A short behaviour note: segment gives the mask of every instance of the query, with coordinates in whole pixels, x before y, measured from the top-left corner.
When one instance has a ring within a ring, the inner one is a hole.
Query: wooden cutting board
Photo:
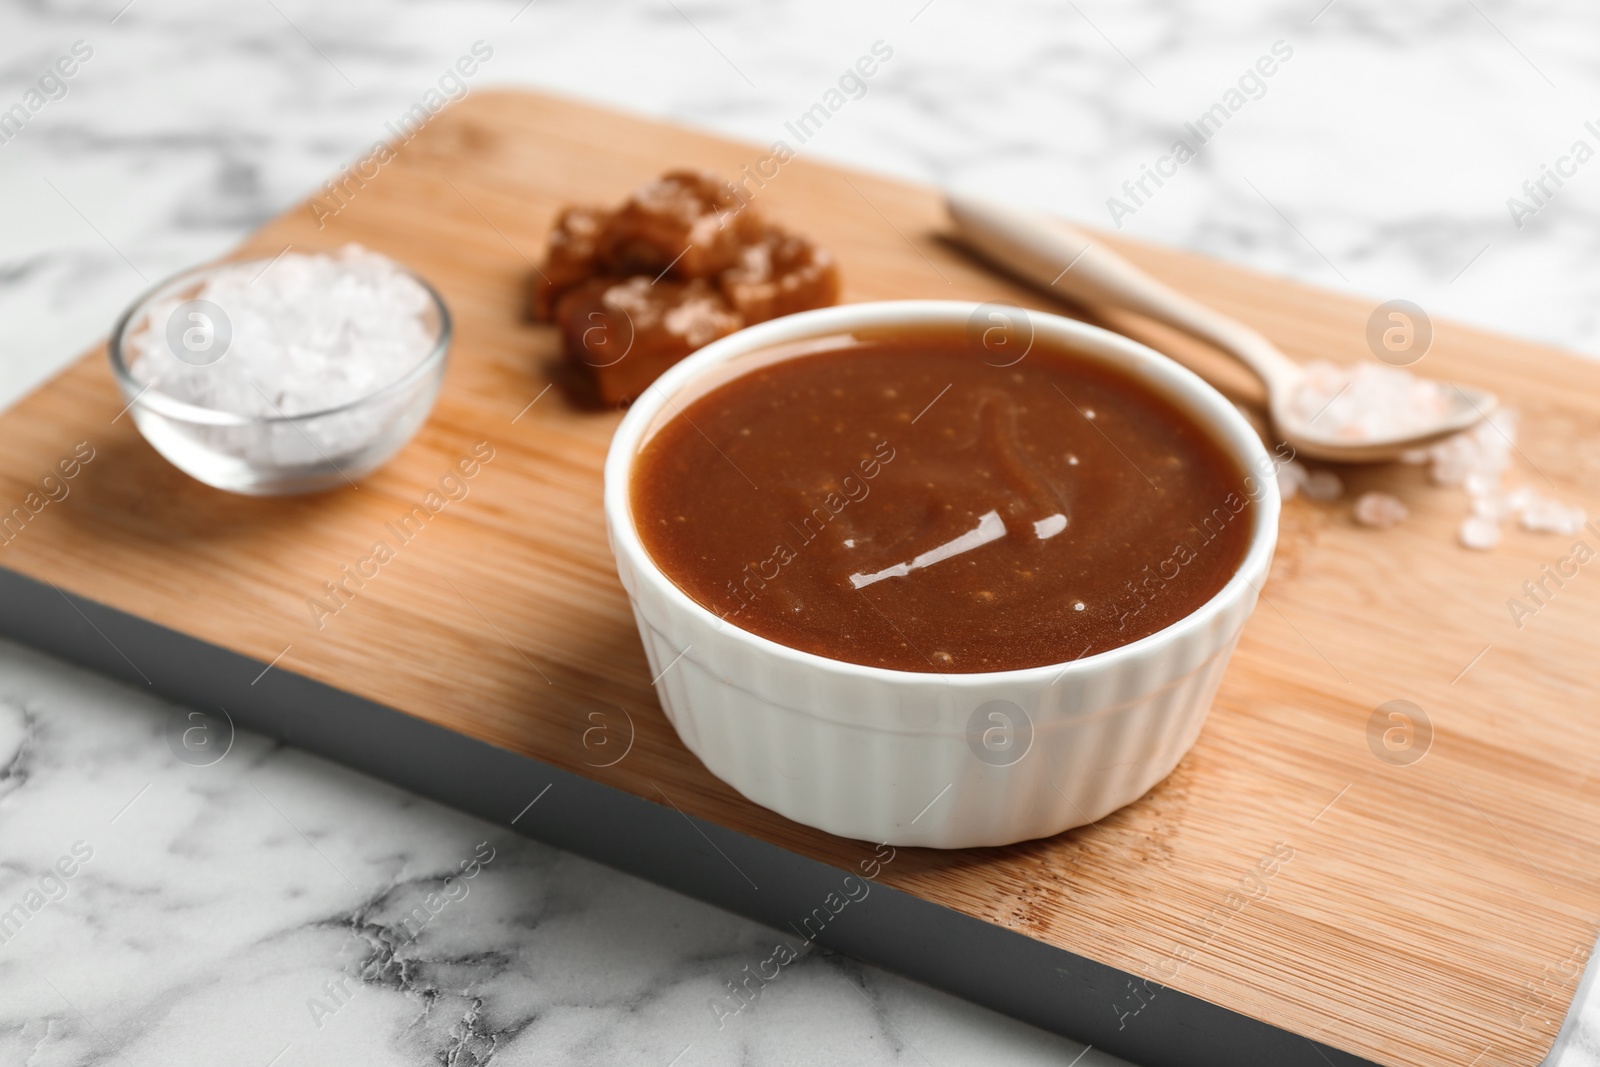
[[[1600,901],[1596,608],[1600,603],[1600,562],[1581,569],[1518,627],[1506,602],[1568,553],[1574,539],[1513,532],[1489,555],[1459,549],[1452,534],[1467,505],[1460,491],[1431,487],[1417,467],[1346,470],[1346,502],[1288,504],[1277,563],[1197,746],[1164,784],[1094,827],[1015,847],[954,853],[903,850],[879,879],[922,898],[1384,1064],[1536,1064],[1553,1041],[1595,937]],[[165,626],[840,867],[854,867],[872,848],[796,825],[749,803],[703,770],[662,717],[601,524],[601,463],[618,415],[577,410],[549,382],[557,337],[521,318],[524,283],[558,205],[616,199],[669,166],[705,166],[732,176],[767,150],[541,95],[478,94],[439,116],[331,215],[302,204],[251,237],[239,256],[355,240],[411,265],[443,291],[458,329],[446,385],[430,423],[392,464],[355,487],[304,499],[250,499],[206,489],[167,465],[137,435],[97,348],[0,419],[0,508],[19,504],[80,440],[96,450],[61,502],[47,504],[0,548],[0,565]],[[849,301],[912,297],[997,298],[1048,306],[968,260],[950,243],[934,191],[814,162],[801,153],[758,193],[761,207],[837,251]],[[1525,417],[1513,478],[1600,512],[1600,366],[1539,346],[1440,322],[1422,371],[1494,389]],[[1363,360],[1371,301],[1336,295],[1191,255],[1108,238],[1131,259],[1185,292],[1260,329],[1295,359]],[[310,605],[482,441],[494,458],[320,629]],[[1394,699],[1414,701],[1432,722],[1431,747],[1409,766],[1375,756],[1368,719]],[[1352,524],[1349,495],[1380,487],[1406,498],[1412,518],[1387,533]],[[1198,365],[1220,358],[1141,323],[1111,323]],[[596,754],[631,723],[632,750],[610,767]],[[1143,996],[1135,984],[1105,1012],[1136,1017]]]

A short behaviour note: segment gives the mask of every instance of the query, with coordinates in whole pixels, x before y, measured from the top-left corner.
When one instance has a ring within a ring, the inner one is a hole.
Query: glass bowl
[[[174,357],[192,365],[208,365],[203,349],[215,335],[202,333],[199,345],[189,346],[193,328],[153,321],[152,310],[178,300],[181,310],[190,306],[212,276],[225,268],[254,267],[264,271],[276,260],[265,258],[204,265],[178,274],[147,291],[117,320],[108,345],[109,361],[129,413],[145,439],[174,466],[209,486],[250,496],[309,493],[351,483],[382,465],[404,446],[425,421],[438,395],[452,337],[451,316],[439,293],[420,276],[396,263],[428,296],[428,307],[420,319],[433,344],[426,356],[399,377],[354,400],[310,412],[251,415],[205,407],[161,392],[156,381],[140,381],[130,369],[130,342],[147,332],[164,331]],[[196,319],[206,330],[215,327],[209,319]]]

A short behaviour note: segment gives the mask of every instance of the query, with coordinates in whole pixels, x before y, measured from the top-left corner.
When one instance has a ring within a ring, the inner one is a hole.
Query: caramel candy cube
[[[556,303],[556,320],[563,334],[566,357],[594,381],[600,401],[611,406],[637,397],[661,373],[695,350],[742,327],[745,322],[716,287],[703,279],[682,282],[635,276],[627,279],[601,278],[581,284],[561,296]]]
[[[768,229],[762,240],[743,249],[738,263],[721,274],[718,282],[731,303],[751,325],[784,315],[831,305],[837,302],[839,291],[838,271],[831,253],[807,240],[782,232],[774,227]]]
[[[607,209],[590,206],[575,206],[564,209],[558,217],[549,239],[549,245],[545,261],[533,277],[530,295],[530,311],[535,320],[552,321],[556,299],[568,289],[596,274],[601,239],[613,213]]]
[[[601,249],[606,271],[615,275],[646,274],[653,279],[666,272],[678,280],[710,278],[738,262],[742,246],[759,239],[764,228],[757,214],[738,199],[730,184],[711,174],[675,170],[637,190],[610,220]]]

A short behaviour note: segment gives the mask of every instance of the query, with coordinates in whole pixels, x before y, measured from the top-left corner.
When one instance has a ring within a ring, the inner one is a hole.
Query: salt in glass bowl
[[[109,362],[130,414],[144,438],[171,464],[208,486],[246,495],[285,495],[315,492],[351,483],[383,465],[409,441],[426,419],[439,393],[452,337],[451,315],[437,291],[419,276],[396,263],[429,297],[421,323],[433,342],[427,354],[400,377],[356,399],[314,411],[291,414],[249,415],[201,406],[160,392],[157,382],[140,381],[130,370],[130,342],[142,331],[166,330],[169,324],[152,321],[152,310],[170,302],[194,300],[218,271],[245,266],[265,270],[274,260],[264,258],[205,265],[176,275],[147,291],[117,320],[108,345]]]

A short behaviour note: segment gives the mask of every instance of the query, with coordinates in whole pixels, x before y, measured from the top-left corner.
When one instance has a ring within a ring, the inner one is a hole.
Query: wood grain
[[[1196,748],[1164,784],[1095,827],[1015,847],[956,853],[901,850],[881,880],[918,896],[1387,1064],[1536,1064],[1553,1040],[1595,937],[1600,898],[1594,844],[1600,837],[1594,612],[1600,597],[1600,562],[1584,569],[1519,630],[1505,603],[1573,540],[1512,532],[1494,554],[1469,554],[1452,540],[1466,501],[1410,467],[1343,471],[1352,491],[1385,487],[1409,501],[1412,519],[1384,534],[1355,527],[1346,504],[1287,506],[1278,563]],[[304,204],[252,236],[239,255],[356,240],[412,265],[440,288],[455,314],[458,334],[443,394],[431,422],[393,463],[359,485],[307,499],[256,500],[209,490],[169,467],[138,436],[97,350],[0,418],[0,509],[17,505],[79,440],[97,449],[63,502],[50,504],[0,550],[1,565],[278,666],[843,867],[872,850],[796,825],[743,800],[689,756],[660,713],[602,529],[600,464],[617,415],[576,410],[549,383],[557,338],[521,319],[522,288],[557,206],[575,200],[613,201],[668,166],[701,165],[732,174],[765,150],[545,96],[480,93],[435,119],[321,228]],[[763,208],[838,252],[849,300],[916,297],[1040,299],[986,272],[950,246],[933,191],[815,163],[802,153],[758,194]],[[1526,417],[1515,477],[1600,512],[1600,367],[1549,349],[1440,322],[1424,370],[1496,390]],[[1184,291],[1257,327],[1296,359],[1361,360],[1370,304],[1174,251],[1113,240],[1132,260]],[[495,449],[463,500],[452,502],[319,629],[308,605],[481,440]],[[1367,720],[1377,705],[1399,697],[1419,704],[1436,730],[1430,752],[1409,767],[1381,762],[1367,746]],[[1146,324],[1118,317],[1112,324],[1199,364],[1220,358]],[[633,750],[615,766],[587,729],[604,722],[621,741],[632,721]],[[1257,887],[1248,873],[1277,847],[1294,853]],[[1134,991],[1106,1013],[1136,1010]]]

